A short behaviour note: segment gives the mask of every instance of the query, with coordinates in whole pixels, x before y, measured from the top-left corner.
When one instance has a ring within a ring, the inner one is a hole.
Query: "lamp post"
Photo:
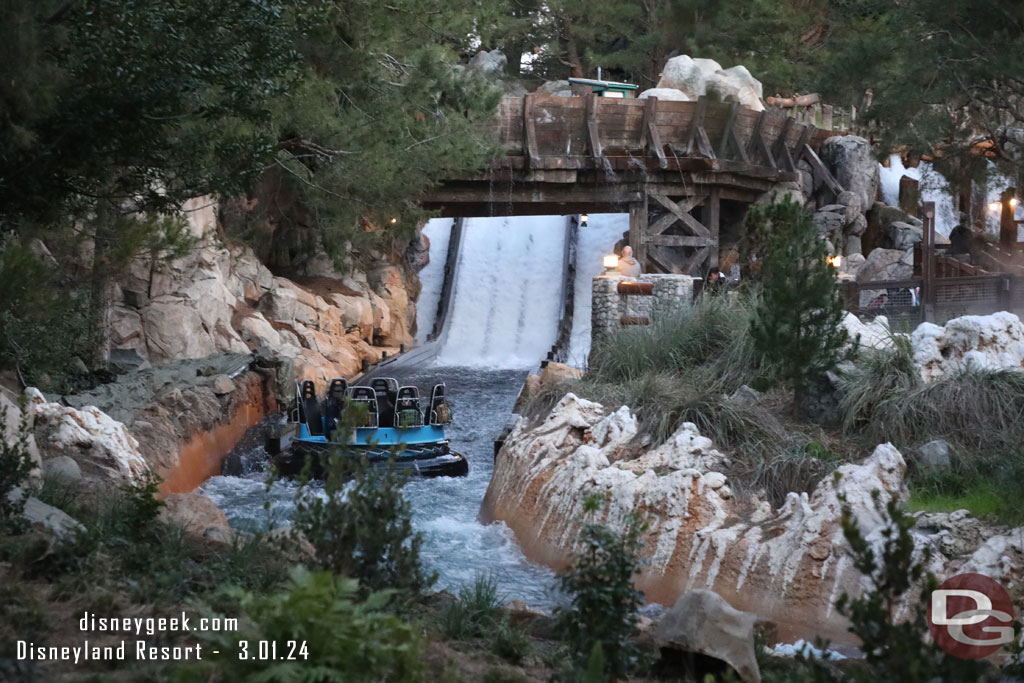
[[[1000,247],[1009,250],[1015,249],[1017,242],[1017,226],[1021,221],[1016,221],[1014,215],[1018,201],[1015,195],[1015,188],[1007,188],[1002,194],[999,202],[990,203],[990,209],[1000,211]]]

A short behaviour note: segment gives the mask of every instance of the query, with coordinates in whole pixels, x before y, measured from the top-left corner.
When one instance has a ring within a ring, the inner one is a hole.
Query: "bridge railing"
[[[804,145],[815,151],[832,132],[773,111],[758,112],[738,105],[702,98],[695,102],[605,98],[593,96],[561,97],[543,93],[531,93],[521,98],[507,97],[502,100],[493,130],[507,151],[508,158],[496,160],[496,165],[514,166],[518,162],[525,168],[550,170],[591,168],[613,170],[653,161],[661,168],[681,168],[680,159],[724,159],[745,164],[751,169],[792,172],[792,160],[801,158]]]

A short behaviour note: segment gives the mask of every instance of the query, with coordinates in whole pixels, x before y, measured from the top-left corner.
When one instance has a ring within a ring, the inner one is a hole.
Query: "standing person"
[[[624,246],[619,258],[617,268],[621,275],[627,277],[636,278],[640,276],[641,272],[641,268],[639,263],[633,256],[633,252],[631,246]]]

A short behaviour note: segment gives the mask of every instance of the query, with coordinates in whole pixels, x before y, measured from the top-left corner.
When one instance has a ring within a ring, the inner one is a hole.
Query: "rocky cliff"
[[[247,353],[261,347],[293,360],[297,379],[311,378],[321,383],[332,377],[350,377],[359,371],[363,361],[378,362],[384,354],[395,355],[403,345],[412,345],[415,323],[415,294],[419,288],[414,269],[403,264],[401,254],[383,258],[364,271],[340,274],[324,264],[292,279],[276,276],[259,260],[250,247],[228,241],[219,227],[216,201],[201,197],[189,203],[184,214],[195,246],[184,256],[163,263],[137,258],[114,288],[109,340],[115,356],[158,364],[176,360],[201,358],[217,352]]]
[[[774,623],[781,639],[824,637],[848,644],[846,625],[835,613],[835,600],[844,592],[857,595],[865,584],[855,568],[839,522],[844,497],[870,542],[881,543],[880,520],[871,492],[879,491],[883,502],[908,496],[903,481],[906,466],[902,455],[890,444],[881,444],[863,462],[840,466],[837,478],[823,481],[813,493],[790,493],[778,509],[754,496],[743,500],[733,492],[727,475],[728,459],[690,423],[684,424],[667,442],[655,448],[637,448],[637,419],[625,406],[613,411],[568,393],[538,425],[520,418],[496,459],[494,475],[481,510],[484,519],[505,521],[530,558],[560,569],[569,562],[584,515],[584,501],[595,493],[607,501],[601,513],[612,524],[633,512],[649,519],[643,554],[650,561],[636,581],[649,600],[669,605],[692,588],[710,589],[725,597],[734,608],[753,612]],[[941,576],[969,566],[1011,586],[1023,579],[1020,560],[1024,555],[1024,530],[975,533],[965,545],[949,544],[959,525],[940,514],[915,536],[919,547],[933,546],[931,569]]]

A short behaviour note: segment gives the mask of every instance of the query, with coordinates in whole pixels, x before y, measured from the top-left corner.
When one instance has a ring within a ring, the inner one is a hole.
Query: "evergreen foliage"
[[[798,398],[810,379],[834,367],[848,338],[845,328],[840,324],[845,314],[836,283],[836,270],[827,260],[828,252],[811,219],[798,204],[786,198],[783,202],[751,209],[747,216],[747,229],[752,235],[765,236],[766,250],[762,268],[763,288],[750,329],[755,346],[774,367],[777,377],[792,387]]]
[[[16,434],[7,434],[8,407],[0,404],[0,533],[18,530],[22,525],[22,514],[24,507],[24,495],[9,496],[13,491],[23,485],[31,472],[33,465],[28,452],[28,443],[29,431],[27,414],[23,413]]]

